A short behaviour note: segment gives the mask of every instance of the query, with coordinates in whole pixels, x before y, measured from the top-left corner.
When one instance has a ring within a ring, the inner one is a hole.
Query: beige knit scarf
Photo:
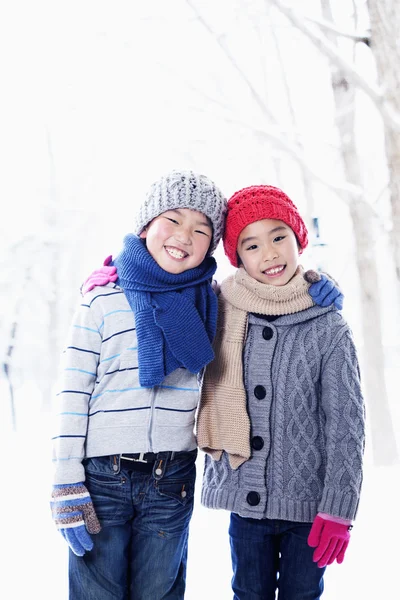
[[[250,422],[246,405],[246,394],[244,385],[242,356],[247,333],[248,313],[256,313],[266,315],[283,315],[296,313],[311,307],[314,303],[308,292],[310,284],[305,281],[303,268],[299,266],[290,282],[283,286],[275,286],[258,282],[247,274],[242,266],[222,283],[219,297],[217,333],[214,343],[215,358],[207,367],[205,372],[197,421],[197,445],[215,460],[220,460],[223,450],[228,454],[231,466],[234,470],[250,458]]]

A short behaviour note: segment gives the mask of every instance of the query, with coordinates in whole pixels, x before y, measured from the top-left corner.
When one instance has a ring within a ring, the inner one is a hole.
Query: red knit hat
[[[287,195],[278,188],[266,185],[260,185],[244,188],[234,193],[228,202],[225,229],[223,237],[223,242],[225,253],[233,266],[237,267],[237,244],[240,233],[246,226],[254,222],[265,219],[271,219],[283,221],[294,231],[302,252],[308,244],[308,234],[306,226],[296,207]]]

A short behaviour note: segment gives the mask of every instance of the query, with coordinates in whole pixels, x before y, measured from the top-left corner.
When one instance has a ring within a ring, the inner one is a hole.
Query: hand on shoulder
[[[327,274],[318,272],[314,270],[309,270],[304,273],[304,279],[311,284],[309,291],[309,293],[315,303],[323,308],[334,304],[338,310],[342,310],[344,296],[337,282]]]
[[[94,270],[84,282],[81,287],[81,294],[84,295],[89,291],[91,291],[94,287],[98,286],[102,286],[106,285],[111,282],[115,282],[118,278],[117,270],[115,266],[108,266],[112,260],[112,256],[110,254],[103,262],[103,266],[99,269]]]

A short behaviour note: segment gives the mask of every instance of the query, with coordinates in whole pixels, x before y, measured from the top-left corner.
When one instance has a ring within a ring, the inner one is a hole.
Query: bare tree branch
[[[286,70],[276,30],[270,18],[269,35],[273,41],[277,58],[280,68],[281,78],[286,95],[290,116],[291,125],[293,132],[296,128],[297,122],[292,95]],[[309,173],[302,167],[302,177],[304,193],[306,200],[306,218],[309,225],[311,225],[315,207],[315,200],[313,192],[313,180]],[[299,152],[304,153],[303,141],[297,137],[294,141],[294,143],[297,147]]]
[[[276,120],[257,91],[244,71],[240,67],[224,41],[223,36],[218,35],[200,13],[192,0],[186,0],[188,5],[189,5],[195,14],[199,22],[207,31],[220,47],[226,57],[248,88],[255,102],[260,109],[262,114],[267,120],[272,122]]]
[[[369,31],[361,33],[347,31],[337,28],[334,24],[327,21],[323,19],[320,19],[306,15],[303,17],[308,21],[317,25],[322,29],[334,34],[339,37],[353,40],[354,42],[358,42],[365,43],[368,47],[370,44],[370,33]]]
[[[363,191],[357,186],[345,182],[339,183],[330,180],[325,176],[320,174],[310,166],[309,161],[306,157],[295,145],[288,142],[281,134],[280,130],[274,132],[272,127],[266,128],[259,127],[240,119],[227,116],[219,116],[225,121],[250,130],[261,138],[264,138],[293,158],[299,165],[302,168],[315,180],[339,194],[348,194],[354,197],[360,197]],[[206,109],[198,107],[191,107],[195,110],[202,112],[207,112]],[[340,197],[345,201],[347,198]]]
[[[318,31],[315,28],[307,26],[305,17],[301,15],[295,10],[280,0],[267,0],[271,3],[321,51],[325,55],[335,64],[345,71],[347,75],[354,83],[359,88],[363,90],[376,106],[386,124],[396,131],[400,131],[400,115],[387,103],[385,98],[380,89],[376,86],[367,82],[362,74],[350,63],[343,57],[339,50]]]
[[[158,62],[158,65],[162,71],[166,71],[178,81],[181,83],[183,82],[190,90],[194,92],[208,102],[217,106],[228,112],[230,111],[230,107],[226,103],[222,102],[217,98],[207,94],[205,90],[200,86],[194,84],[180,71],[174,69],[169,65]]]
[[[214,97],[208,94],[201,86],[197,86],[186,77],[182,76],[182,73],[175,70],[168,65],[164,65],[159,63],[160,69],[168,71],[171,76],[175,77],[177,81],[184,85],[196,94],[208,102],[217,106],[226,112],[219,113],[214,111],[212,114],[217,119],[221,119],[240,126],[259,134],[261,130],[260,126],[255,125],[247,121],[241,120],[233,116],[229,116],[232,111],[230,106]],[[310,131],[305,134],[294,127],[289,129],[275,122],[273,125],[269,123],[266,128],[266,132],[271,131],[276,136],[280,135],[293,139],[295,143],[303,144],[307,139],[308,142],[322,144],[327,147],[331,148],[336,147],[332,140],[324,139],[318,134],[313,135]],[[195,111],[208,113],[209,111],[196,105],[187,106]]]
[[[339,184],[339,185],[329,181],[311,168],[302,152],[287,140],[281,137],[281,135],[273,132],[270,126],[267,128],[261,128],[242,121],[225,116],[222,116],[225,121],[234,123],[249,128],[260,136],[264,137],[289,154],[301,167],[307,173],[317,181],[339,193],[343,192],[358,197],[361,195],[361,191],[358,187],[347,183]],[[265,103],[245,73],[240,67],[221,36],[216,33],[199,12],[195,4],[192,0],[187,0],[187,3],[192,9],[200,23],[217,43],[233,67],[248,87],[254,100],[269,124],[276,121],[273,115],[268,109]]]
[[[336,184],[328,180],[323,176],[316,172],[308,163],[306,159],[300,150],[281,137],[280,134],[272,132],[271,128],[260,128],[240,120],[224,116],[220,117],[224,120],[249,129],[260,136],[268,139],[287,153],[297,162],[302,169],[317,181],[338,193],[346,193],[357,197],[361,196],[362,191],[359,187],[348,183]],[[199,12],[197,8],[191,0],[187,0],[187,4],[191,7],[197,18],[210,35],[218,44],[229,61],[238,73],[249,89],[253,98],[261,110],[262,114],[267,117],[269,122],[275,120],[272,114],[267,108],[257,91],[244,72],[239,66],[224,42],[222,36],[218,36],[216,33]]]

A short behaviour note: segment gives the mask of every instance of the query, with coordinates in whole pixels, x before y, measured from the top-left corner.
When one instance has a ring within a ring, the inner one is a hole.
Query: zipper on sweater
[[[148,436],[149,452],[153,452],[153,433],[154,421],[155,405],[156,395],[158,387],[156,386],[152,388],[151,395],[151,400],[150,419],[148,431]]]

